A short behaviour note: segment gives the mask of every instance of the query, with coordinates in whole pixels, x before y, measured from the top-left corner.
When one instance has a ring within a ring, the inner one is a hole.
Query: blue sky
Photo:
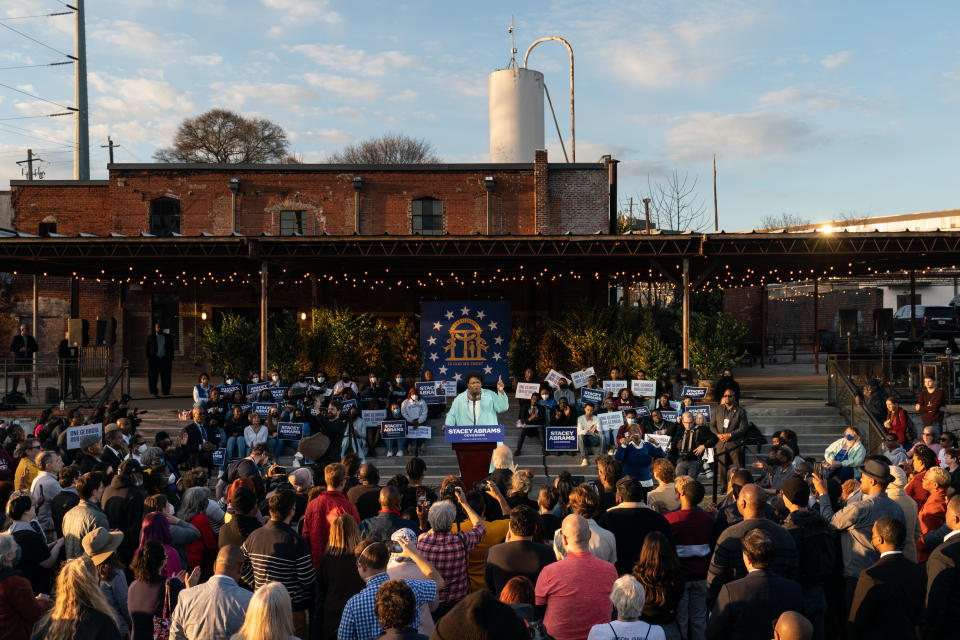
[[[393,130],[430,140],[446,162],[485,162],[488,154],[487,74],[509,62],[509,17],[515,13],[518,55],[537,37],[560,34],[572,43],[576,57],[577,158],[592,162],[608,152],[620,160],[620,199],[644,197],[648,185],[675,168],[699,178],[699,193],[712,218],[712,154],[718,156],[720,228],[752,229],[762,216],[789,213],[819,222],[842,214],[883,215],[960,207],[956,175],[960,97],[960,44],[955,37],[960,11],[957,3],[827,2],[644,1],[485,3],[304,0],[88,0],[87,7],[92,177],[106,177],[106,135],[118,142],[117,162],[147,162],[156,147],[167,144],[181,119],[217,105],[271,118],[286,128],[294,151],[315,162],[348,143]],[[44,160],[46,178],[72,178],[71,118],[5,119],[63,111],[0,86],[0,188],[21,175],[16,163],[31,145]],[[73,104],[73,70],[71,66],[0,70],[0,82],[64,105]],[[530,66],[544,72],[568,144],[567,59],[563,46],[548,42],[531,53]],[[0,68],[61,61],[64,57],[5,29],[0,29]],[[73,52],[72,16],[3,21],[60,51]],[[6,0],[0,16],[13,17],[66,10],[58,0]],[[555,130],[545,133],[552,161],[562,160]]]

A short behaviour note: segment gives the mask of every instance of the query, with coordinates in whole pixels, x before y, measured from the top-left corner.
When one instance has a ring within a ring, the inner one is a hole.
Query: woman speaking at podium
[[[509,399],[504,390],[505,386],[501,375],[498,379],[496,393],[482,388],[482,374],[477,371],[467,373],[466,378],[467,390],[455,397],[447,414],[444,424],[451,426],[486,425],[498,425],[498,413],[507,411],[509,407]]]

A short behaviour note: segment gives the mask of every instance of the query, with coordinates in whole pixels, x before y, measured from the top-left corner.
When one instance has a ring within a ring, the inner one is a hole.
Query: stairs
[[[744,400],[744,406],[749,420],[754,423],[769,440],[773,433],[783,429],[792,429],[797,435],[801,455],[821,460],[827,446],[842,436],[847,423],[835,407],[827,406],[822,400],[774,400],[748,401]],[[765,456],[767,448],[761,450],[761,455]]]

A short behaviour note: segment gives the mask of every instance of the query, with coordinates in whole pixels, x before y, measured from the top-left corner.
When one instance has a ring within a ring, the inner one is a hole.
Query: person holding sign
[[[636,409],[639,405],[638,401],[633,395],[629,388],[625,387],[620,389],[613,403],[615,409],[619,410]]]
[[[540,398],[538,393],[532,393],[530,399],[529,405],[521,405],[518,418],[517,425],[520,429],[520,435],[517,447],[514,451],[514,456],[517,457],[521,455],[522,447],[526,437],[534,435],[540,439],[542,448],[546,446],[545,436],[543,431],[546,423],[546,413],[545,409],[539,402]]]
[[[672,452],[676,467],[676,476],[689,476],[695,479],[699,476],[700,462],[706,450],[716,444],[717,438],[704,426],[698,425],[690,412],[684,412],[680,421],[682,428],[672,439]]]
[[[406,419],[410,426],[414,428],[418,428],[426,423],[428,412],[427,406],[423,399],[419,397],[416,386],[413,386],[408,389],[406,398],[401,405],[401,412],[404,419]],[[424,455],[425,449],[425,439],[420,439],[419,443],[415,443],[411,446],[417,447],[418,451],[417,455]],[[409,451],[405,451],[409,455]]]
[[[387,450],[386,455],[388,457],[394,456],[401,457],[405,451],[406,437],[388,438],[384,436],[383,438]],[[387,421],[396,421],[404,419],[402,415],[401,408],[397,402],[392,402],[387,414]]]
[[[643,439],[642,431],[639,425],[632,425],[627,433],[626,437],[621,439],[614,457],[623,463],[623,475],[631,477],[647,490],[653,488],[654,484],[650,467],[654,459],[663,458],[665,454],[659,447]]]
[[[586,466],[589,464],[588,459],[588,450],[597,447],[604,447],[606,438],[601,436],[600,425],[599,421],[594,414],[594,405],[588,402],[584,406],[584,415],[577,418],[577,432],[581,443],[582,455],[580,466]],[[609,433],[611,442],[613,434],[611,429],[604,429],[604,437]]]

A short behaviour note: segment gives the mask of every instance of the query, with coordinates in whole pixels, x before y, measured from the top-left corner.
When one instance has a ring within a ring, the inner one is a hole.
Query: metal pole
[[[87,70],[85,40],[85,19],[84,0],[78,0],[75,4],[76,10],[75,35],[75,125],[74,174],[74,180],[90,180],[89,159],[89,135],[87,85]]]
[[[690,330],[689,287],[689,259],[684,257],[682,265],[682,286],[683,290],[682,301],[682,334],[683,368],[689,368],[689,334]]]
[[[761,295],[761,345],[760,362],[761,368],[765,368],[766,343],[767,323],[767,304],[767,294],[766,283],[762,284],[760,293]]]
[[[910,326],[911,340],[915,341],[917,337],[916,328],[916,286],[915,271],[911,270],[910,273],[910,305],[911,309],[910,322]]]
[[[819,300],[819,282],[818,278],[814,278],[814,298],[813,302],[814,326],[814,346],[813,348],[814,354],[815,374],[819,375]]]
[[[267,361],[268,356],[267,352],[268,330],[268,295],[267,291],[268,283],[268,263],[264,260],[261,267],[261,292],[260,309],[261,315],[260,340],[261,344],[260,363],[260,367],[261,375],[266,375],[268,366]]]
[[[537,40],[530,45],[527,50],[524,57],[524,68],[527,68],[527,61],[531,51],[538,44],[542,42],[553,40],[561,42],[566,46],[569,52],[570,66],[570,95],[571,117],[571,157],[573,162],[576,163],[575,146],[575,114],[574,91],[574,56],[572,48],[568,41],[561,37],[557,36],[549,36]]]
[[[649,207],[650,203],[650,198],[644,198],[643,201],[645,213],[646,225],[646,233],[649,234],[651,233],[650,220],[650,211]]]
[[[39,310],[38,287],[38,277],[35,273],[32,277],[33,292],[32,307],[32,334],[35,340],[39,343],[38,331],[39,329]],[[38,352],[32,353],[32,382],[33,388],[39,397],[40,396],[37,375],[37,368]]]
[[[716,154],[714,154],[713,159],[713,187],[715,218],[715,231],[719,231],[718,220],[718,213],[717,190],[717,179],[716,158]]]

